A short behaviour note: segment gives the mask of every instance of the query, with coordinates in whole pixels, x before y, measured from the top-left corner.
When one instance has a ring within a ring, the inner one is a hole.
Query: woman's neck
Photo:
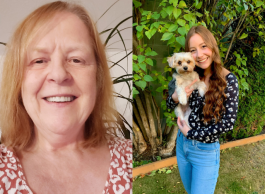
[[[57,134],[49,131],[39,130],[35,127],[34,132],[34,140],[28,150],[32,151],[36,151],[49,152],[53,152],[66,150],[78,150],[82,149],[82,144],[84,141],[83,130],[78,130],[74,131],[77,133],[65,134]]]

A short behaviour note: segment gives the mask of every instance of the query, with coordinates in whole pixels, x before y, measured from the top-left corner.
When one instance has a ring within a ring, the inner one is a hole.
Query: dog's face
[[[171,68],[175,68],[178,74],[180,74],[188,72],[192,72],[194,70],[195,66],[195,62],[190,52],[184,52],[180,53],[173,53],[175,54],[171,57],[168,57],[167,60]]]

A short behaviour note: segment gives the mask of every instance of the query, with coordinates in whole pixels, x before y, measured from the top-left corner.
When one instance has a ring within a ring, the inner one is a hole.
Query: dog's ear
[[[170,67],[174,66],[173,65],[174,60],[173,59],[174,55],[171,57],[167,57],[167,62],[168,62]]]

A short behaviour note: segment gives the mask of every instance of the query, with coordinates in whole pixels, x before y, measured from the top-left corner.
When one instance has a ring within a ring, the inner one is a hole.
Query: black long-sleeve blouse
[[[216,123],[213,117],[212,121],[206,124],[203,123],[203,107],[205,103],[205,97],[201,97],[198,92],[198,90],[194,90],[191,95],[189,99],[189,105],[192,110],[188,120],[191,128],[187,134],[187,139],[192,139],[206,143],[210,143],[214,142],[219,141],[219,136],[223,133],[233,130],[234,125],[236,120],[238,109],[238,97],[239,93],[238,82],[236,77],[233,73],[229,73],[226,78],[227,85],[225,89],[225,93],[227,97],[225,101],[224,100],[224,105],[226,110],[221,119]],[[174,93],[175,89],[175,80],[173,79],[169,84],[169,96],[167,99],[167,107],[170,109],[174,109],[177,105],[172,98],[172,94]]]

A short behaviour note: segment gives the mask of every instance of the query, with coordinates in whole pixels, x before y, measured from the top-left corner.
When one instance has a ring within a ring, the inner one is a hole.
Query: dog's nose
[[[187,68],[186,66],[182,68],[186,71],[188,70],[188,67]]]

